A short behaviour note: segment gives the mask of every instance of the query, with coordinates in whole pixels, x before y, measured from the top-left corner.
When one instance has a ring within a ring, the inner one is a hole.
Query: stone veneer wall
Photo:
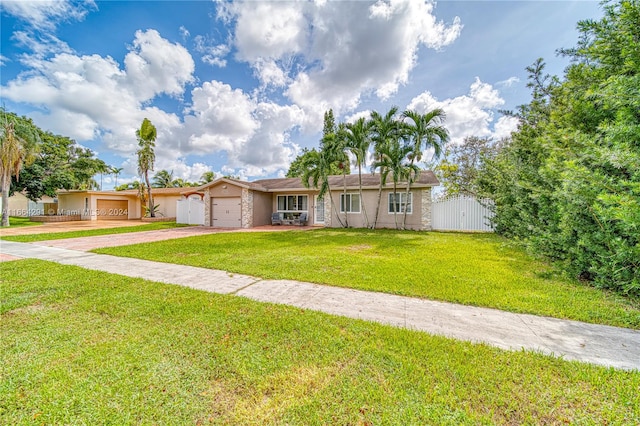
[[[432,228],[431,214],[432,208],[432,188],[429,188],[421,191],[421,230],[431,230]]]
[[[203,200],[204,202],[204,226],[211,226],[211,203],[210,192],[209,188],[205,189]]]
[[[253,191],[243,187],[242,191],[241,202],[241,228],[249,228],[253,227]]]
[[[332,225],[332,214],[331,201],[328,193],[326,193],[324,198],[325,220],[325,227],[331,227]]]

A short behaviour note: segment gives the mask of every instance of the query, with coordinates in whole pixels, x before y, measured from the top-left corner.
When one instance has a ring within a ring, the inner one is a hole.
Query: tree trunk
[[[2,196],[1,194],[2,204],[2,217],[0,226],[5,227],[10,227],[8,211],[9,213],[8,206],[9,191],[10,183],[10,179],[7,179],[3,176],[0,181]],[[8,184],[5,183],[8,181]]]
[[[411,171],[410,170],[409,174],[405,199],[405,206],[403,214],[402,229],[405,230],[406,228],[407,208],[408,201],[412,182],[413,180],[411,175]],[[413,161],[412,160],[411,165],[413,165]]]
[[[149,213],[150,217],[154,218],[155,216],[155,207],[152,195],[152,191],[148,175],[148,171],[145,171],[145,181],[147,186],[148,196],[148,203]]]
[[[394,204],[393,204],[395,227],[396,231],[398,229],[397,214],[397,207],[399,203],[397,202],[400,201],[396,199],[397,195],[397,183],[394,178],[393,192],[394,194]]]
[[[345,223],[344,227],[348,229],[348,213],[346,203],[347,186],[346,185],[346,170],[343,163],[343,195],[343,204],[344,202],[343,208],[344,206]]]
[[[365,221],[365,227],[369,229],[369,223],[368,216],[366,210],[365,204],[363,200],[362,189],[361,169],[361,165],[362,164],[358,163],[359,183],[359,193],[360,201]]]
[[[329,195],[330,203],[333,209],[337,219],[341,227],[345,227],[345,226],[340,217],[338,209],[336,207],[331,194],[331,192],[329,189]]]
[[[381,202],[382,190],[382,175],[378,193],[378,197],[376,211],[374,221],[372,228],[372,230],[376,228],[379,215],[380,206]]]

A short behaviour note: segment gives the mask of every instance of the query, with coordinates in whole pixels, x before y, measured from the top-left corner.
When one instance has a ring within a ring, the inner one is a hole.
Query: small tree
[[[12,175],[18,179],[23,165],[32,161],[37,136],[25,129],[21,132],[17,132],[15,126],[15,122],[9,120],[3,109],[2,126],[0,129],[0,184],[2,192],[2,213],[1,226],[9,226],[9,220],[8,201]]]
[[[138,160],[138,171],[144,178],[148,194],[147,203],[148,201],[148,209],[150,217],[155,217],[155,212],[151,186],[149,179],[149,171],[153,171],[155,160],[155,154],[154,150],[155,146],[155,141],[157,137],[157,131],[154,125],[146,117],[142,123],[140,128],[135,132],[138,140],[139,148],[137,152]]]

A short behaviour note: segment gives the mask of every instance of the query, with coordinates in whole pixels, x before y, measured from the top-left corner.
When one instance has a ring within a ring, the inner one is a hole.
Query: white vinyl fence
[[[176,222],[178,223],[194,225],[204,225],[204,214],[205,206],[203,200],[191,198],[181,199],[177,201],[176,216]]]
[[[494,215],[489,208],[492,202],[490,199],[483,199],[479,200],[470,196],[456,196],[434,201],[432,205],[432,227],[434,230],[449,231],[469,231],[494,232],[489,219]]]

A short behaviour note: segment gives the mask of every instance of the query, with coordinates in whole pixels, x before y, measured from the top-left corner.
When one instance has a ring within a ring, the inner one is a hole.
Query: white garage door
[[[241,200],[240,196],[235,198],[212,198],[211,205],[211,213],[212,221],[211,225],[215,227],[232,228],[241,227]]]

